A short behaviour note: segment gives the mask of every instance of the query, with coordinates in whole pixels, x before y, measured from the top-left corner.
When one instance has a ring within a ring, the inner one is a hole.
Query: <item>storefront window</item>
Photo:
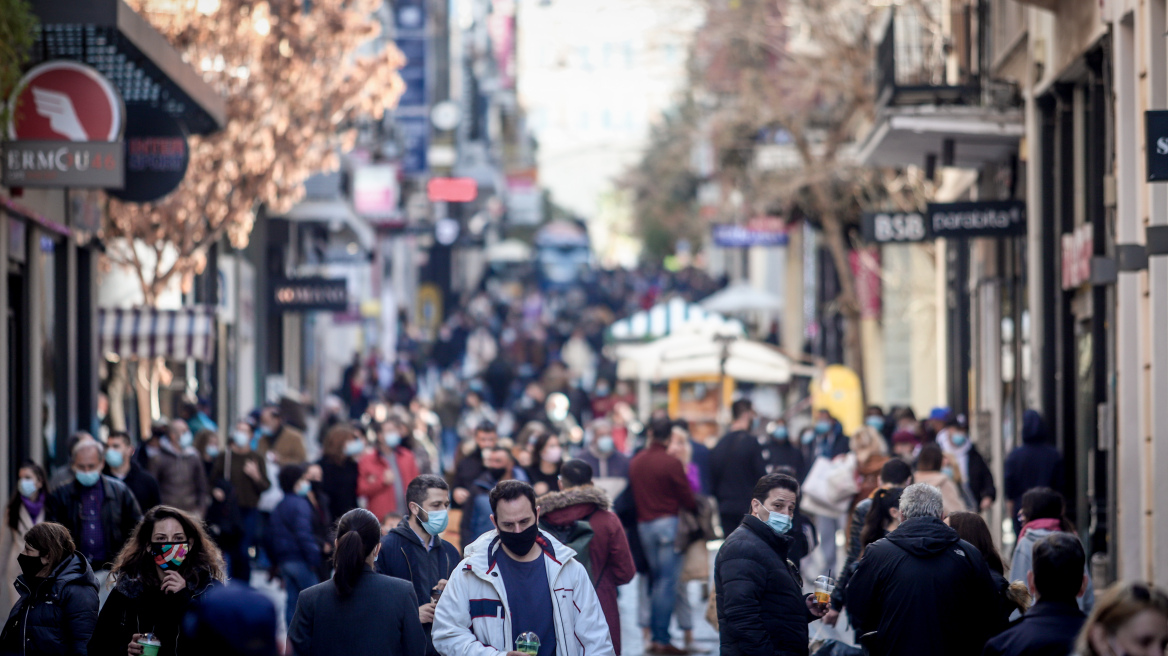
[[[60,375],[57,370],[63,345],[57,342],[57,327],[60,319],[57,315],[58,254],[55,241],[47,235],[41,235],[34,265],[39,267],[38,288],[34,290],[31,301],[39,305],[42,348],[41,352],[42,428],[45,450],[49,460],[57,460],[56,447],[58,440],[58,407],[60,400],[57,392]]]

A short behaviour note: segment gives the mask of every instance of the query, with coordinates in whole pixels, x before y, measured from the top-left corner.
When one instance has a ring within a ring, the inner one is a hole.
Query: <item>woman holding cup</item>
[[[125,653],[129,656],[174,656],[192,651],[180,636],[180,626],[189,607],[209,590],[225,581],[224,562],[219,550],[203,530],[201,523],[185,512],[169,506],[157,506],[147,512],[115,560],[110,576],[114,588],[102,610],[89,647],[89,653],[107,655]]]

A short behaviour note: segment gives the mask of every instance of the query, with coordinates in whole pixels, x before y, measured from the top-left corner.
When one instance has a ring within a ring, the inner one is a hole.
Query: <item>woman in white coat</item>
[[[18,599],[13,586],[9,582],[21,571],[16,558],[25,550],[25,534],[35,525],[44,520],[47,478],[44,470],[38,465],[30,461],[24,463],[19,470],[16,489],[6,507],[0,532],[0,581],[5,582],[0,587],[0,614],[7,615]]]

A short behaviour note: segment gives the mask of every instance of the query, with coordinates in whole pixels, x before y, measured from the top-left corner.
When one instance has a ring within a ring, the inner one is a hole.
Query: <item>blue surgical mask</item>
[[[239,448],[244,448],[249,446],[253,438],[246,432],[241,430],[237,430],[233,432],[232,437],[233,443]]]
[[[882,431],[886,420],[879,416],[868,416],[865,421],[866,425],[872,428],[877,431]]]
[[[772,434],[775,439],[782,440],[787,440],[789,437],[789,432],[787,426],[780,426],[775,428]]]
[[[826,420],[820,420],[815,423],[815,432],[818,434],[824,434],[828,433],[831,429],[831,422]]]
[[[801,437],[801,442],[805,445],[811,444],[815,439],[817,433],[810,431],[804,431]]]
[[[193,435],[190,431],[186,431],[180,436],[179,441],[179,446],[184,449],[193,445]]]
[[[614,452],[615,448],[615,444],[613,438],[610,436],[602,436],[597,439],[597,448],[600,453],[605,454],[610,454]]]
[[[952,467],[947,466],[942,468],[941,472],[948,478],[953,479],[954,475],[954,471]]]
[[[347,443],[344,450],[345,454],[351,457],[359,455],[364,451],[365,445],[364,440],[353,440]]]
[[[294,490],[297,495],[302,497],[306,497],[311,490],[311,483],[306,480],[298,483]]]
[[[101,475],[100,471],[96,471],[84,472],[74,471],[75,477],[78,483],[85,487],[93,487],[100,479]]]
[[[422,520],[421,513],[421,509],[416,510],[418,519],[427,533],[432,536],[438,535],[445,531],[448,524],[448,510],[432,511],[427,514],[427,519]]]
[[[211,458],[214,458],[218,456],[220,452],[220,448],[215,445],[208,445],[206,448],[206,455]]]
[[[39,491],[35,479],[27,478],[20,478],[18,485],[19,494],[28,499],[32,499],[36,497]]]
[[[955,447],[962,447],[967,441],[967,435],[963,433],[955,433],[950,436],[950,440],[951,444]]]
[[[384,441],[387,446],[391,448],[395,448],[400,445],[402,440],[401,435],[395,432],[390,432],[392,433],[387,433],[384,437]]]
[[[119,450],[114,450],[110,449],[105,452],[105,459],[108,465],[113,469],[120,468],[124,463],[125,457],[123,452]]]
[[[777,534],[784,535],[789,531],[792,525],[792,520],[791,516],[771,511],[766,524],[772,528]]]

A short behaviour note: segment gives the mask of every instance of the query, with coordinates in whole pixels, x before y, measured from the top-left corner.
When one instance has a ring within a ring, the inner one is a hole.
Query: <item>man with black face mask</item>
[[[488,532],[466,548],[466,556],[451,576],[436,609],[432,635],[435,648],[441,654],[496,656],[501,651],[510,656],[527,656],[516,650],[520,635],[534,633],[538,639],[538,656],[611,656],[615,654],[599,601],[584,566],[575,560],[575,552],[539,529],[534,491],[529,484],[513,480],[501,482],[490,492],[491,518],[497,530]]]

